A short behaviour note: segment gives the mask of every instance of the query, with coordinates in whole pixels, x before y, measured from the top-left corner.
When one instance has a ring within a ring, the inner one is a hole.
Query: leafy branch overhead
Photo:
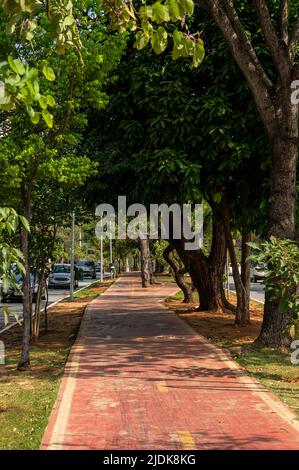
[[[201,63],[205,54],[203,41],[199,33],[191,34],[188,30],[187,18],[193,16],[194,8],[193,0],[172,0],[158,1],[150,5],[141,6],[138,11],[134,8],[132,2],[104,0],[103,6],[110,19],[112,26],[120,31],[130,30],[136,32],[135,39],[135,47],[140,50],[150,44],[155,53],[159,54],[163,53],[168,45],[170,38],[172,41],[172,56],[174,60],[183,57],[192,57],[194,67],[198,67]],[[173,28],[166,29],[166,23],[171,23]]]
[[[69,48],[75,47],[80,50],[81,46],[76,20],[73,15],[73,4],[71,0],[54,0],[43,2],[36,0],[1,0],[0,5],[5,13],[8,17],[7,33],[11,33],[19,31],[23,40],[31,41],[34,37],[34,33],[38,26],[37,13],[45,12],[49,21],[49,28],[56,45],[57,53],[62,54]]]
[[[53,117],[47,108],[55,106],[55,99],[50,95],[43,95],[40,91],[40,86],[39,79],[40,73],[38,68],[30,67],[19,59],[14,59],[8,56],[8,60],[0,63],[0,78],[3,80],[0,83],[0,108],[7,111],[10,111],[21,105],[24,105],[33,124],[37,124],[42,117],[50,129],[53,125]],[[51,81],[55,80],[55,74],[51,67],[44,64],[41,70],[42,74],[46,80]]]
[[[198,67],[204,58],[204,45],[199,33],[190,34],[188,30],[187,19],[193,15],[194,9],[194,0],[173,0],[157,1],[150,5],[143,5],[137,11],[134,7],[132,0],[128,1],[122,0],[104,0],[100,2],[106,14],[108,14],[111,26],[121,32],[128,30],[136,31],[136,38],[135,47],[142,50],[149,42],[154,51],[158,54],[162,53],[167,47],[169,39],[172,38],[173,60],[182,57],[193,57],[193,66]],[[80,51],[81,45],[76,20],[73,14],[73,5],[71,0],[52,0],[44,3],[37,0],[16,0],[12,1],[4,0],[1,2],[5,13],[10,15],[8,30],[13,33],[18,27],[24,38],[31,42],[33,38],[37,23],[34,15],[37,11],[45,9],[50,22],[52,34],[57,44],[57,52],[61,54],[71,47],[75,47]],[[174,31],[167,31],[164,23],[171,23],[175,25]]]

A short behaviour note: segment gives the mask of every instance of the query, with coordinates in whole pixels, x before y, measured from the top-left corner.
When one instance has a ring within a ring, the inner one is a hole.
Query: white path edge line
[[[265,303],[265,302],[261,300],[258,300],[250,296],[250,300],[254,301],[258,303],[261,303],[263,306]],[[236,291],[234,290],[229,289],[228,291],[234,294],[236,294]]]
[[[93,299],[86,308],[80,324],[80,328],[75,342],[70,352],[69,358],[72,353],[71,360],[67,360],[65,368],[69,367],[66,373],[66,380],[65,387],[61,396],[61,383],[56,401],[48,420],[48,426],[51,419],[53,411],[57,409],[57,412],[53,428],[49,437],[46,450],[63,450],[64,446],[64,440],[69,416],[71,408],[72,400],[75,389],[77,374],[79,367],[81,353],[84,345],[80,344],[83,323],[88,313],[88,306],[110,291],[110,289],[121,277],[117,277],[114,283],[111,283],[107,290],[100,295],[99,298]],[[41,449],[42,447],[43,440],[42,438]]]

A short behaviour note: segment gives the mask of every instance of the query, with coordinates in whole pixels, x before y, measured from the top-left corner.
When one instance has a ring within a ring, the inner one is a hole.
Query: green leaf
[[[13,59],[10,55],[8,58],[8,62],[10,67],[16,74],[23,75],[25,74],[25,69],[24,65],[20,59]]]
[[[222,193],[218,192],[214,194],[213,197],[213,201],[218,204],[219,203],[221,202],[222,198]]]
[[[170,18],[169,9],[167,5],[163,5],[159,2],[156,2],[156,3],[152,5],[153,11],[153,19],[156,23],[161,24],[161,23],[170,21]]]
[[[40,113],[36,112],[33,114],[35,115],[30,118],[32,123],[35,124],[35,125],[39,123],[40,119]]]
[[[140,31],[136,34],[135,39],[134,47],[138,49],[139,50],[143,49],[148,43],[150,39],[150,35],[142,31]]]
[[[175,30],[173,34],[173,50],[172,54],[173,60],[175,60],[183,56],[184,56],[184,43],[183,45],[184,39],[184,34],[181,32],[177,30]]]
[[[49,128],[52,128],[53,126],[53,115],[49,113],[50,112],[46,109],[45,108],[42,112],[42,115],[45,122]]]
[[[35,114],[35,112],[33,108],[31,107],[33,106],[27,105],[26,108],[28,113],[31,119],[32,118],[33,118]]]
[[[169,0],[168,3],[169,10],[171,18],[175,20],[181,19],[182,18],[177,0]]]
[[[47,109],[48,103],[47,98],[43,96],[40,96],[40,98],[38,100],[39,103],[41,108],[43,109]]]
[[[54,107],[56,102],[55,103],[55,99],[50,95],[47,95],[46,98],[48,106],[53,107]]]
[[[142,6],[139,11],[140,17],[145,20],[153,18],[153,10],[152,6],[148,5],[146,6]]]
[[[194,67],[198,67],[202,62],[204,58],[205,54],[204,44],[203,41],[200,40],[195,43],[195,45],[193,55],[193,65]]]
[[[64,19],[63,24],[66,26],[70,26],[75,23],[75,20],[73,16],[71,15],[69,15]]]
[[[55,79],[55,74],[52,68],[48,66],[44,65],[42,71],[45,77],[48,81],[54,81]]]
[[[180,4],[185,14],[192,15],[194,12],[194,4],[193,0],[180,0]]]
[[[30,227],[28,222],[26,218],[25,217],[20,215],[19,218],[20,221],[24,228],[29,232],[30,232]]]
[[[167,45],[167,39],[168,35],[166,31],[163,27],[160,26],[153,34],[152,38],[151,39],[151,45],[156,54],[161,54],[166,49]]]

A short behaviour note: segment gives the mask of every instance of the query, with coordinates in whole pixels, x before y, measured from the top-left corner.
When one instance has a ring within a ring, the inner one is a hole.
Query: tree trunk
[[[21,228],[21,247],[24,258],[25,275],[23,285],[23,329],[22,348],[21,357],[18,366],[18,370],[25,370],[30,367],[30,358],[29,349],[31,336],[32,318],[32,302],[31,298],[30,275],[29,252],[28,248],[29,240],[29,235],[25,228]],[[23,188],[22,193],[24,215],[28,222],[30,222],[30,192]]]
[[[164,265],[158,260],[156,260],[155,273],[160,274],[162,274],[164,271]]]
[[[43,262],[41,267],[39,271],[39,281],[36,299],[35,306],[35,312],[33,322],[32,335],[35,341],[39,336],[40,328],[41,303],[44,285],[45,277],[45,263]]]
[[[126,268],[125,268],[127,273],[130,272],[130,267],[129,258],[127,255],[125,258],[125,264]]]
[[[233,2],[223,2],[208,0],[204,0],[199,3],[204,5],[208,10],[222,33],[232,55],[245,77],[254,99],[268,137],[271,157],[271,183],[268,237],[272,235],[279,238],[293,239],[295,233],[296,171],[298,151],[298,104],[292,103],[291,96],[292,92],[291,83],[299,78],[299,68],[295,58],[298,47],[298,16],[292,28],[289,21],[289,15],[284,15],[283,39],[271,19],[263,2],[254,2],[258,21],[267,43],[274,67],[274,73],[270,80],[267,71],[260,62],[253,45],[233,6]],[[261,331],[256,343],[262,345],[282,346],[287,340],[286,332],[292,317],[291,312],[280,313],[278,307],[279,301],[272,301],[268,293],[265,300],[264,317]],[[284,7],[288,10],[288,2],[283,2]],[[275,85],[270,81],[276,79]]]
[[[134,255],[133,258],[133,271],[138,271],[138,260],[136,255]]]
[[[250,323],[250,289],[251,285],[250,272],[250,261],[246,259],[250,256],[251,250],[248,244],[251,240],[251,233],[244,233],[242,236],[242,245],[241,268],[241,278],[244,289],[245,303],[246,308],[243,310],[242,314],[241,323],[246,324]]]
[[[293,118],[296,122],[290,123],[290,116],[285,118],[287,129],[281,130],[280,136],[274,136],[270,140],[270,149],[272,158],[270,206],[269,219],[268,237],[273,236],[280,238],[294,239],[295,235],[296,191],[296,169],[298,150],[298,114]],[[260,346],[273,346],[280,347],[286,345],[290,342],[289,329],[292,319],[292,311],[281,313],[278,308],[279,300],[272,300],[270,294],[266,293],[265,300],[263,323],[260,334],[255,343]]]
[[[176,262],[172,259],[171,259],[170,255],[174,250],[175,248],[170,243],[169,246],[165,248],[163,252],[163,256],[165,260],[169,265],[172,269],[175,280],[178,286],[182,291],[184,295],[183,303],[191,303],[193,300],[192,290],[190,285],[189,287],[184,281],[184,275],[186,272],[186,268],[181,269],[177,266]]]
[[[226,296],[225,291],[223,284],[222,283],[221,291],[223,306],[224,304],[225,309],[235,313],[236,311],[236,306],[230,303]]]
[[[232,267],[233,275],[235,285],[237,300],[237,306],[236,310],[235,323],[239,325],[245,325],[248,323],[249,315],[249,299],[246,295],[246,291],[242,281],[238,266],[232,235],[228,202],[227,201],[226,196],[224,196],[222,202],[222,214],[227,245],[230,257]]]
[[[190,275],[193,283],[198,292],[200,301],[199,310],[202,311],[225,312],[225,307],[223,303],[222,287],[226,256],[226,243],[223,228],[218,222],[213,221],[213,238],[210,256],[206,257],[201,250],[192,250],[188,251],[184,250],[184,240],[171,240]]]
[[[141,270],[142,286],[146,288],[150,286],[152,277],[152,273],[150,255],[149,244],[149,240],[147,239],[139,239],[139,244],[141,255]]]

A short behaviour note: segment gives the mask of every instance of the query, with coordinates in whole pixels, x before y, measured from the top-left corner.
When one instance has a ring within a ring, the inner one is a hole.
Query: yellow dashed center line
[[[177,431],[178,437],[182,446],[182,449],[185,450],[196,450],[195,442],[194,441],[189,431]]]
[[[168,392],[167,386],[165,381],[158,381],[160,382],[156,382],[156,385],[159,391],[159,392],[163,393]]]

